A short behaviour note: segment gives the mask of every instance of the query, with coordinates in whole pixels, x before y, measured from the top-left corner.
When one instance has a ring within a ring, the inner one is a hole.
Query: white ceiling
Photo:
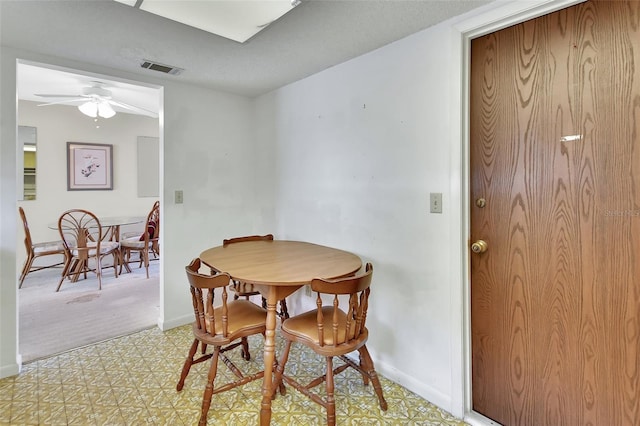
[[[52,98],[36,96],[40,94],[82,95],[82,89],[93,86],[96,82],[103,83],[103,88],[112,92],[112,99],[156,113],[160,110],[158,89],[136,85],[125,82],[90,74],[80,74],[32,65],[27,63],[19,63],[17,71],[17,90],[19,99],[33,101],[43,104],[51,102],[66,101],[60,105],[65,105],[67,101],[63,98]],[[113,105],[113,109],[117,112],[137,114],[138,113]],[[74,108],[83,102],[70,102]]]
[[[299,0],[185,0],[177,1],[155,0],[114,0],[146,11],[213,33],[241,43],[245,42],[273,22],[292,9]]]
[[[443,21],[488,3],[492,0],[306,0],[243,44],[110,0],[46,0],[40,1],[0,0],[0,40],[3,46],[9,46],[156,78],[182,82],[251,97],[263,94],[368,52]],[[32,73],[32,78],[19,74],[19,98],[27,99],[34,93],[77,93],[96,78],[48,73]],[[143,59],[183,68],[183,73],[174,76],[140,68]],[[105,81],[116,99],[151,109],[148,105],[122,98],[116,81]]]

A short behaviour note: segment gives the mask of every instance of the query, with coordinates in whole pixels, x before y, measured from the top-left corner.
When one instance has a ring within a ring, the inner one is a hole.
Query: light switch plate
[[[181,190],[176,190],[174,196],[175,204],[182,204],[183,202],[183,191]]]
[[[430,213],[442,213],[442,193],[430,193]]]

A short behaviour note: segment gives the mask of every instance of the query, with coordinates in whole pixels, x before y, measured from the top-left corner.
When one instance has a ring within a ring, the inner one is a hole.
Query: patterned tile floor
[[[27,364],[20,375],[0,380],[0,425],[195,425],[198,421],[208,362],[193,366],[182,391],[177,393],[175,388],[183,362],[192,339],[190,325],[163,332],[155,328],[75,350]],[[350,369],[336,377],[337,425],[464,425],[464,423],[400,386],[382,377],[381,381],[389,409],[385,412],[381,411],[371,386],[363,386],[361,379],[354,370]],[[241,387],[214,396],[208,418],[208,425],[257,425],[261,398],[260,379]],[[325,425],[325,410],[288,386],[286,396],[279,395],[272,403],[272,425]],[[323,364],[317,356],[302,346],[294,344],[287,366],[287,373],[299,377],[321,369]],[[251,361],[243,361],[235,349],[232,359],[246,372],[259,371],[262,365],[262,336],[250,339]],[[232,376],[227,368],[220,364],[216,381]]]

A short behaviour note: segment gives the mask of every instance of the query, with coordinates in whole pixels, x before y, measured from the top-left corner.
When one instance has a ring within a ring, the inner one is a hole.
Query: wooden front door
[[[485,240],[486,252],[471,254],[472,378],[473,410],[505,425],[640,425],[640,1],[589,1],[473,40],[471,58],[470,192],[471,242]]]

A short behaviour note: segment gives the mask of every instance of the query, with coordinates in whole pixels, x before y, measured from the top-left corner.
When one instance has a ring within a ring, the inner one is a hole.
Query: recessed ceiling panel
[[[299,3],[291,0],[153,0],[145,0],[139,5],[140,9],[232,40],[243,43],[293,8],[293,4]],[[131,0],[115,0],[123,3],[131,5]]]

